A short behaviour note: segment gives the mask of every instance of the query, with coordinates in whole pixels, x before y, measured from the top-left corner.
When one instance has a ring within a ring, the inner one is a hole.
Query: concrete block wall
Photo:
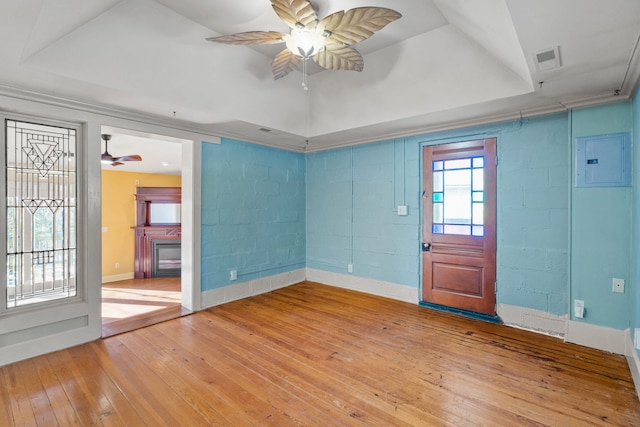
[[[631,285],[633,210],[633,187],[623,187],[578,188],[572,186],[571,201],[572,205],[571,282],[571,300],[583,300],[585,304],[585,317],[581,319],[571,318],[577,322],[587,323],[624,330],[631,326],[631,287],[627,287],[624,293],[612,293],[612,278],[620,278]],[[632,131],[634,126],[631,101],[624,101],[580,109],[572,111],[571,128],[573,154],[576,149],[575,139],[580,137]]]
[[[219,144],[202,144],[202,189],[201,290],[205,291],[300,269],[305,267],[306,247],[305,224],[305,159],[301,154],[225,139]],[[230,280],[230,270],[237,271],[237,280]]]
[[[568,306],[569,200],[570,146],[566,113],[545,117],[526,119],[505,125],[498,139],[498,246],[497,297],[498,303],[524,307],[558,315],[567,314]]]
[[[498,289],[497,298],[499,303],[524,307],[556,315],[568,314],[569,191],[570,147],[568,135],[567,113],[420,136],[316,153],[307,154],[307,268],[346,274],[349,261],[353,262],[353,275],[391,283],[419,288],[421,279],[420,265],[421,217],[421,148],[426,145],[497,136],[498,140]],[[409,208],[409,216],[398,216],[395,207],[406,204]]]
[[[522,307],[544,320],[563,322],[569,317],[573,298],[585,299],[588,316],[579,322],[622,330],[630,327],[632,314],[638,324],[637,294],[631,277],[632,263],[632,194],[637,207],[637,193],[629,189],[575,189],[573,185],[573,145],[574,136],[633,130],[631,102],[621,102],[570,112],[325,151],[303,155],[224,139],[221,145],[206,145],[203,149],[202,242],[202,290],[230,285],[229,270],[238,269],[238,283],[298,269],[354,278],[363,290],[372,283],[396,289],[419,289],[421,282],[421,150],[426,145],[493,137],[498,139],[497,256],[497,301],[501,306]],[[627,294],[611,294],[610,276],[626,278],[631,286]],[[397,205],[408,205],[409,216],[398,216]],[[611,212],[613,204],[622,208]]]
[[[418,288],[420,261],[419,245],[420,231],[418,170],[411,170],[410,179],[405,180],[407,164],[418,165],[419,149],[417,142],[410,143],[402,139],[322,152],[307,154],[307,268],[354,275]],[[410,213],[406,216],[397,216],[397,205],[407,205]],[[353,264],[353,273],[348,272],[348,264]]]

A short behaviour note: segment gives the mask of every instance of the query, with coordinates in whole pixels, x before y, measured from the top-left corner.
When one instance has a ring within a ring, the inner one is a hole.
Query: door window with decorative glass
[[[484,183],[483,179],[484,167],[484,157],[475,157],[447,160],[432,161],[433,181],[433,217],[432,234],[450,234],[483,237],[484,233]]]

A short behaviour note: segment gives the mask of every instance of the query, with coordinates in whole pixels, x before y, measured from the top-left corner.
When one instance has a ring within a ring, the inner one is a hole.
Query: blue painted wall
[[[632,283],[630,291],[632,310],[631,309],[632,322],[631,333],[633,338],[635,328],[640,328],[640,166],[640,132],[640,85],[638,85],[633,96],[632,110],[634,127],[632,140],[633,142],[634,164],[633,170],[634,174],[633,181],[634,188],[633,193],[633,239],[632,262]]]
[[[585,318],[575,320],[620,329],[630,328],[631,301],[629,288],[622,294],[612,292],[612,277],[624,279],[631,286],[632,219],[632,187],[577,188],[572,186],[571,295],[572,300],[579,299],[585,301]],[[572,133],[573,149],[575,153],[575,139],[584,136],[631,131],[633,127],[632,109],[629,100],[628,101],[575,110],[572,114]]]
[[[347,274],[347,264],[353,263],[355,275],[416,287],[420,264],[419,252],[420,222],[418,213],[419,191],[419,153],[417,142],[404,139],[307,154],[307,266],[311,268]],[[407,205],[411,213],[407,216],[397,216],[397,205]]]
[[[559,315],[569,314],[572,299],[585,299],[587,314],[583,322],[620,329],[640,324],[640,297],[635,289],[640,281],[640,272],[633,270],[639,251],[632,255],[632,207],[640,213],[640,190],[631,188],[575,188],[572,180],[575,137],[632,130],[636,126],[634,143],[638,145],[638,99],[551,115],[325,151],[306,155],[223,139],[221,145],[205,144],[203,148],[202,245],[202,290],[230,285],[229,270],[238,269],[239,282],[304,267],[347,274],[347,264],[353,263],[354,276],[420,288],[420,238],[421,148],[426,145],[489,137],[498,137],[498,252],[497,257],[498,303],[520,306]],[[624,295],[611,293],[611,278],[625,278],[628,290]],[[397,205],[408,205],[409,216],[397,216]],[[640,226],[636,217],[635,236],[640,236]]]
[[[506,304],[530,308],[558,315],[568,314],[569,236],[569,180],[570,148],[566,113],[516,122],[510,127],[501,129],[498,135],[498,242],[497,275],[498,285],[497,302]]]
[[[202,193],[201,286],[202,291],[294,270],[305,267],[305,160],[302,154],[224,139],[220,144],[204,143],[202,149]],[[237,270],[238,282],[230,281],[230,270]]]
[[[388,141],[307,155],[307,267],[347,274],[347,264],[352,260],[354,267],[353,275],[416,287],[420,287],[420,241],[421,147],[426,145],[496,136],[498,140],[498,302],[532,308],[558,314],[566,314],[568,305],[568,251],[569,153],[567,114],[551,116]],[[399,217],[394,207],[404,204],[409,205],[409,216]]]

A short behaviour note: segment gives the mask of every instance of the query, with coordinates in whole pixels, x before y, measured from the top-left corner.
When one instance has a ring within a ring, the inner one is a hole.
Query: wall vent
[[[534,56],[536,66],[539,71],[546,71],[561,67],[559,49],[558,47],[554,47],[537,52]]]
[[[265,128],[260,128],[257,130],[268,133],[272,131],[271,129]]]

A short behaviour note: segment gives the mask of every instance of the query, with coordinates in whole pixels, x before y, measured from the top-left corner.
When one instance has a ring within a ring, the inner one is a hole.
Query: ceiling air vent
[[[272,130],[267,128],[260,128],[257,130],[268,133],[271,132],[272,132]]]
[[[544,71],[551,70],[557,68],[561,66],[560,62],[559,49],[558,47],[546,49],[535,54],[535,60],[536,66],[539,71]]]

